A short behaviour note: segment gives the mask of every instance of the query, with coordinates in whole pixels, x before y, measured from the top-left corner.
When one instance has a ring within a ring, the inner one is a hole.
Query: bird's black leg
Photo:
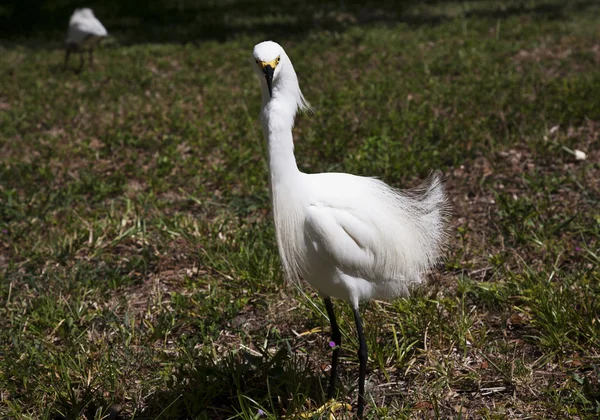
[[[93,48],[90,48],[89,53],[89,63],[90,69],[93,69]]]
[[[68,62],[70,54],[71,51],[69,46],[67,46],[65,50],[66,50],[64,64],[64,69],[66,70],[68,67]]]
[[[79,73],[83,70],[84,62],[83,54],[83,50],[81,50],[79,51],[80,59],[80,67],[79,65],[78,73]]]
[[[359,312],[358,306],[353,308],[354,315],[358,333],[359,343],[358,355],[360,364],[359,373],[359,388],[358,403],[357,414],[358,418],[362,418],[364,409],[364,393],[365,387],[366,367],[368,352],[365,336],[363,330],[361,318]]]
[[[334,398],[335,394],[337,374],[337,368],[339,355],[340,351],[341,341],[341,333],[338,326],[335,315],[331,298],[325,297],[324,299],[327,312],[331,325],[331,330],[332,334],[331,337],[336,346],[333,352],[331,368],[331,374],[328,392],[328,399]]]

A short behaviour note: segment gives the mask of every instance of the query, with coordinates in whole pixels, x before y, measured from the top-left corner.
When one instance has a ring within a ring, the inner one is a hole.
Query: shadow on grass
[[[454,16],[502,19],[515,15],[529,14],[540,18],[553,19],[563,19],[567,10],[582,10],[598,3],[591,0],[584,0],[571,2],[552,0],[531,3],[517,0],[495,1],[476,0],[469,2],[469,8],[460,2],[433,0],[422,2],[415,0],[394,1],[388,0],[375,0],[362,2],[339,0],[241,0],[208,1],[192,0],[142,2],[138,0],[126,2],[114,0],[90,0],[85,5],[92,8],[111,34],[123,45],[142,43],[184,43],[211,40],[224,41],[238,35],[285,39],[304,36],[315,30],[340,31],[352,26],[377,23],[386,24],[432,25],[441,23],[453,17],[439,11],[447,4],[455,4],[458,11]],[[24,43],[33,48],[54,48],[61,46],[65,36],[68,19],[75,8],[81,6],[81,2],[69,0],[13,0],[12,4],[0,8],[0,35],[5,46]]]
[[[257,414],[259,409],[275,413],[294,413],[303,409],[307,398],[320,405],[325,401],[320,377],[315,374],[319,371],[308,362],[306,357],[293,354],[289,348],[281,348],[273,355],[267,352],[260,355],[246,352],[226,355],[218,363],[208,357],[201,357],[190,363],[180,364],[168,382],[167,391],[161,391],[146,400],[142,413],[135,418],[208,418],[212,419],[227,418],[241,412]]]

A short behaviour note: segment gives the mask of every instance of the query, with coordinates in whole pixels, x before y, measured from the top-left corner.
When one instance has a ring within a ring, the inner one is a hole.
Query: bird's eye
[[[277,63],[278,65],[280,61],[280,57],[278,57],[277,59]]]
[[[260,64],[260,61],[257,59],[255,60],[257,64]]]

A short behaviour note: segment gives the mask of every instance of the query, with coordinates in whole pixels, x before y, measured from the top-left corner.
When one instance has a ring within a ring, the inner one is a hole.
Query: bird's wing
[[[327,259],[332,265],[349,275],[365,278],[371,277],[376,263],[377,238],[379,238],[374,225],[352,213],[351,209],[343,209],[322,205],[310,205],[308,209],[308,215],[305,221],[305,227],[314,248],[322,257]]]
[[[92,36],[105,36],[108,34],[106,30],[100,21],[94,17],[91,17],[83,19],[79,19],[72,23],[69,28],[69,39],[75,42],[83,42],[87,37]]]
[[[82,22],[84,24],[83,28],[89,33],[95,36],[105,36],[108,34],[106,29],[98,19],[94,17],[91,17]]]

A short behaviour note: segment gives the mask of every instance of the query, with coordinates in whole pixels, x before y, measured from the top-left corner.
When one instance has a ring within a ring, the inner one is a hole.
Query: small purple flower
[[[259,408],[257,413],[259,417],[261,417],[265,416],[265,412],[261,409],[260,410]]]
[[[582,251],[581,250],[581,248],[577,246],[576,248],[575,246],[575,251],[578,252]]]
[[[329,345],[331,348],[335,348],[336,347],[336,343],[334,341],[330,341],[329,344]]]
[[[5,229],[3,229],[2,232],[4,234],[8,234],[8,231]]]

